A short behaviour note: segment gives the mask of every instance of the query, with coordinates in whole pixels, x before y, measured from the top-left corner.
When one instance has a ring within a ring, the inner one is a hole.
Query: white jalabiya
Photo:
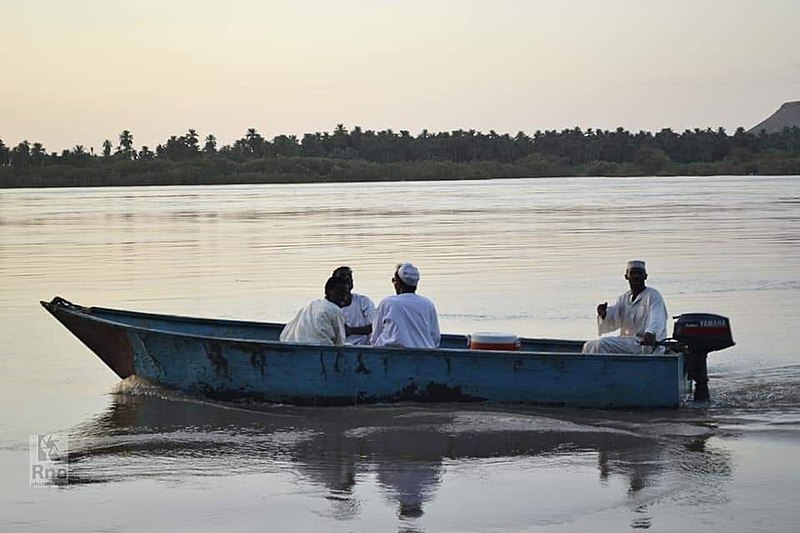
[[[341,309],[346,325],[352,327],[362,327],[371,324],[376,314],[376,308],[372,300],[367,296],[355,293],[352,293],[351,304]],[[364,345],[369,344],[369,335],[365,334],[352,334],[347,336],[345,343],[355,345]]]
[[[640,346],[640,337],[648,332],[653,333],[658,341],[667,338],[667,323],[668,315],[664,300],[659,291],[651,287],[647,287],[633,299],[631,291],[627,291],[619,297],[616,304],[608,307],[605,320],[598,316],[598,334],[602,335],[620,329],[620,336],[609,336],[590,341],[584,344],[583,353],[613,353],[636,354],[664,353],[664,347]]]
[[[378,306],[376,314],[372,324],[373,330],[369,340],[371,344],[377,346],[391,346],[433,348],[438,347],[441,339],[437,313],[433,302],[427,298],[413,293],[403,293],[384,298]]]
[[[284,342],[291,342],[326,345],[344,345],[345,339],[344,318],[340,309],[337,305],[325,299],[319,299],[311,302],[300,310],[292,320],[286,324],[280,335],[280,340]]]

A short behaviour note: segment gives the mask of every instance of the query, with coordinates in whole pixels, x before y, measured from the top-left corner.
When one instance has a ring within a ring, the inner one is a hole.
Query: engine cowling
[[[734,345],[729,318],[720,315],[705,313],[687,313],[676,317],[673,332],[673,339],[688,345],[691,351],[698,354],[703,354],[724,349]]]

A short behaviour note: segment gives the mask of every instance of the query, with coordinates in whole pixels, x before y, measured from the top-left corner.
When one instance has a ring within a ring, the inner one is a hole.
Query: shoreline
[[[569,165],[543,157],[529,157],[514,163],[483,161],[460,163],[437,161],[378,163],[355,159],[343,160],[327,158],[284,157],[254,160],[241,163],[205,158],[186,161],[94,161],[87,166],[51,165],[19,167],[0,167],[0,189],[37,188],[215,185],[399,182],[424,181],[466,181],[496,179],[520,179],[564,177],[642,177],[675,176],[699,177],[717,175],[748,176],[800,175],[800,157],[764,158],[742,162],[728,160],[708,163],[670,163],[657,170],[638,163],[618,163],[599,161],[578,165]]]
[[[118,150],[112,153],[113,144],[106,139],[101,156],[78,144],[71,150],[49,153],[41,143],[22,142],[10,149],[0,141],[0,188],[139,186],[234,184],[348,183],[515,178],[608,176],[612,177],[744,175],[800,175],[800,127],[787,128],[777,133],[747,133],[740,127],[731,137],[722,129],[697,129],[679,134],[667,128],[654,133],[642,131],[635,134],[621,128],[614,131],[573,129],[512,135],[459,130],[432,134],[425,131],[415,138],[406,132],[361,130],[358,126],[349,132],[340,124],[333,134],[307,134],[301,139],[279,135],[269,142],[253,129],[235,143],[217,148],[215,136],[209,135],[201,149],[199,134],[194,130],[157,146],[154,152],[144,145],[138,152],[133,146],[133,135],[127,129],[120,133]]]

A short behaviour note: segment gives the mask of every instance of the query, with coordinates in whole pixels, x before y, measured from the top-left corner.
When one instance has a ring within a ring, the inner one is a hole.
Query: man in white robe
[[[437,312],[432,301],[415,293],[420,276],[419,271],[412,263],[404,262],[398,266],[392,279],[396,294],[385,298],[379,304],[372,325],[370,344],[377,346],[396,346],[410,348],[438,348],[441,339]]]
[[[369,337],[372,331],[372,322],[376,314],[376,307],[372,300],[367,296],[353,292],[353,278],[352,269],[347,266],[339,266],[332,274],[333,277],[342,277],[348,282],[349,286],[348,296],[345,300],[342,309],[342,313],[345,320],[345,330],[347,335],[346,344],[357,345],[365,345],[369,344]]]
[[[652,354],[662,354],[665,349],[661,346],[654,346],[654,342],[667,338],[667,310],[662,296],[656,289],[644,286],[647,275],[644,261],[635,260],[628,262],[624,278],[629,282],[630,290],[619,296],[616,304],[609,307],[606,302],[597,306],[598,334],[602,335],[619,329],[620,336],[608,336],[586,342],[583,347],[583,353]]]
[[[314,300],[301,309],[291,321],[286,324],[280,335],[280,341],[285,342],[325,345],[343,345],[345,341],[345,321],[340,309],[349,290],[347,282],[341,278],[331,277],[325,284],[325,298]]]

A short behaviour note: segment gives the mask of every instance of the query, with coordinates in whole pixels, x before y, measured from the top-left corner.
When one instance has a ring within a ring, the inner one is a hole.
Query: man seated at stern
[[[620,335],[603,337],[584,343],[583,353],[606,353],[629,354],[652,353],[657,354],[665,352],[663,346],[654,346],[655,342],[667,338],[667,310],[661,294],[654,288],[644,286],[647,276],[645,261],[633,260],[627,263],[625,277],[631,289],[620,295],[615,305],[609,307],[607,302],[597,305],[598,334],[602,335],[620,329]]]
[[[344,278],[348,283],[349,289],[342,308],[342,312],[345,320],[346,343],[353,345],[365,345],[369,343],[369,336],[372,331],[372,322],[376,313],[376,309],[372,300],[367,296],[353,292],[353,276],[352,269],[347,266],[340,266],[333,271],[332,276]]]
[[[378,306],[375,318],[372,323],[371,344],[377,346],[396,346],[410,348],[438,348],[440,341],[440,333],[437,312],[432,301],[416,293],[420,275],[419,270],[408,261],[397,266],[392,281],[396,294],[384,298]]]
[[[291,321],[286,324],[280,335],[280,340],[284,342],[302,343],[324,345],[343,345],[345,341],[345,322],[341,310],[349,290],[348,282],[344,278],[330,277],[325,284],[325,298],[314,300],[301,309]]]

